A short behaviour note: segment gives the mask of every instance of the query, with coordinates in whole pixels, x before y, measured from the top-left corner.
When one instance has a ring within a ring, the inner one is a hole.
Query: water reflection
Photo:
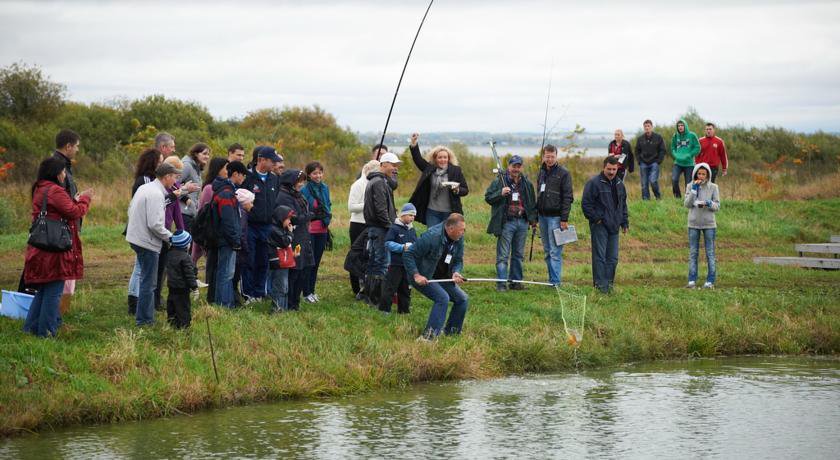
[[[240,407],[160,420],[95,427],[76,428],[0,442],[0,458],[220,458],[243,457],[383,458],[638,457],[782,457],[833,458],[840,446],[836,430],[840,422],[840,362],[833,360],[751,358],[727,360],[710,360],[637,366],[567,375],[514,377],[490,381],[424,385],[405,391],[326,400]]]

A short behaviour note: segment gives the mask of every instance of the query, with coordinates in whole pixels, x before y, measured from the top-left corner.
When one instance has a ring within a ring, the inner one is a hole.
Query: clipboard
[[[564,231],[560,228],[555,228],[553,231],[553,236],[555,240],[556,245],[561,246],[578,241],[576,230],[574,225],[568,225],[568,229]]]

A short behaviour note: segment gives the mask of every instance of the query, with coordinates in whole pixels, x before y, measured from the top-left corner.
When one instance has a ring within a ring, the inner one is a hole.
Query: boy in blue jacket
[[[410,290],[402,255],[416,242],[417,236],[412,224],[417,212],[414,204],[408,203],[402,207],[398,217],[388,231],[385,237],[385,243],[391,256],[387,274],[379,302],[379,310],[385,313],[390,313],[393,295],[397,293],[398,314],[406,314],[410,313]]]

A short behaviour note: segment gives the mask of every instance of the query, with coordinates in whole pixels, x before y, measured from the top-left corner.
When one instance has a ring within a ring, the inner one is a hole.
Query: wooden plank
[[[840,243],[840,235],[833,235],[835,236],[831,236],[830,241],[832,243]]]
[[[840,259],[811,258],[809,257],[756,257],[752,260],[757,264],[765,263],[770,264],[811,268],[820,268],[825,269],[840,270]]]
[[[810,253],[833,254],[840,254],[840,243],[821,243],[817,244],[795,244],[795,250],[801,253],[806,252]]]

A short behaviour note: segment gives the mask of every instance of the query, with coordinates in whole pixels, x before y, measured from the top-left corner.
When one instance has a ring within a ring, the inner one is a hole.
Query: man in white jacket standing
[[[136,254],[140,269],[140,280],[139,295],[136,313],[136,325],[141,326],[154,323],[154,292],[156,285],[158,257],[163,244],[168,244],[172,234],[164,225],[167,189],[172,187],[182,172],[168,163],[161,163],[155,171],[156,180],[140,186],[129,204],[126,239]]]
[[[348,209],[350,213],[350,224],[349,233],[351,245],[366,229],[366,222],[364,216],[364,206],[365,190],[368,180],[366,175],[379,170],[379,161],[375,160],[371,160],[363,166],[361,175],[352,185],[349,192],[348,203]],[[350,277],[352,290],[357,300],[363,300],[365,294],[361,291],[360,280],[351,272]]]

